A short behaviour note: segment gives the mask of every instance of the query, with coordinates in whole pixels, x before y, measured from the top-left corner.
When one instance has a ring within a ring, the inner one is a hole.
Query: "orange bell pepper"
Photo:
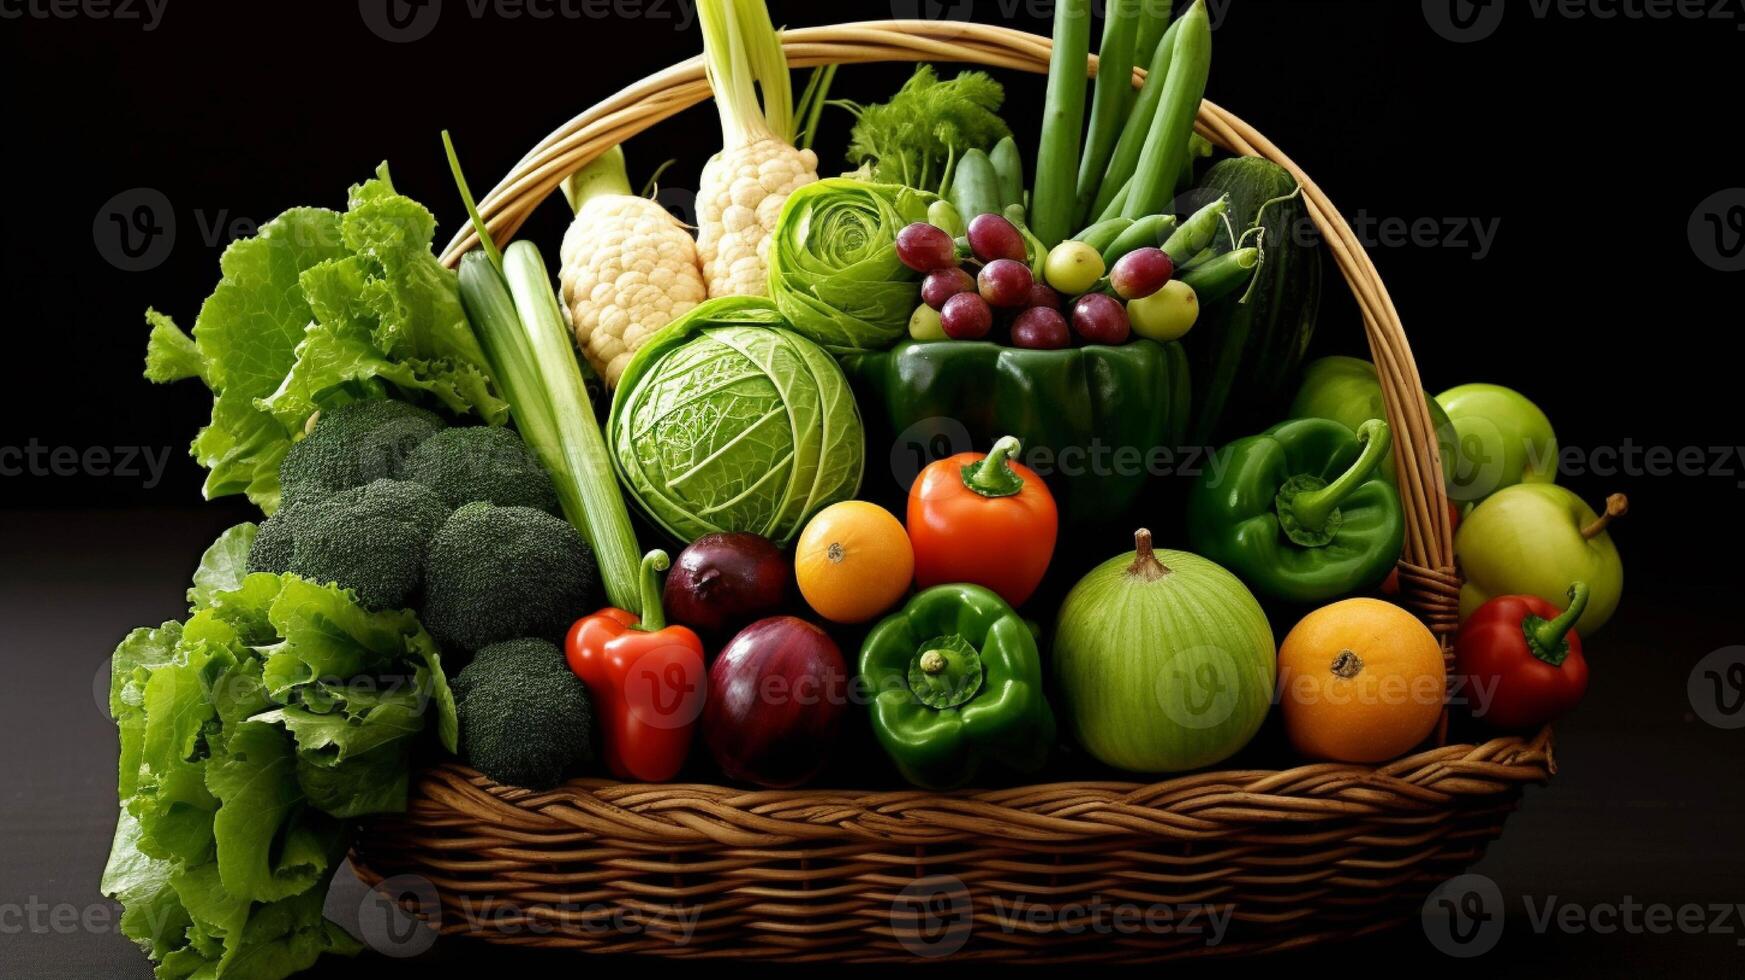
[[[990,589],[1015,608],[1023,603],[1040,584],[1052,557],[1058,533],[1057,504],[1037,473],[1012,459],[1021,448],[1017,439],[1008,435],[998,440],[989,454],[962,453],[934,462],[922,471],[911,488],[907,509],[907,528],[914,551],[916,584],[923,589],[942,584],[969,583]]]
[[[666,552],[654,549],[643,558],[641,571],[642,617],[611,606],[576,622],[568,633],[565,650],[569,666],[588,688],[599,716],[603,754],[611,772],[618,778],[658,783],[673,778],[683,766],[703,707],[707,682],[703,643],[696,633],[684,626],[666,626],[658,574],[670,566]]]

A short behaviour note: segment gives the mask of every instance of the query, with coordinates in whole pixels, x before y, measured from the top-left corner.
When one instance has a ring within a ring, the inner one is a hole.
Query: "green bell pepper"
[[[955,584],[933,587],[916,595],[904,608],[881,621],[867,636],[860,651],[859,673],[873,695],[872,724],[878,740],[908,782],[929,789],[954,789],[975,780],[986,761],[1020,773],[1033,773],[1045,763],[1056,736],[1055,718],[1044,696],[1040,656],[1033,628],[992,591],[975,585]]]
[[[1385,410],[1378,372],[1372,362],[1348,356],[1329,356],[1312,361],[1304,367],[1302,383],[1288,413],[1290,418],[1322,418],[1338,421],[1354,432],[1369,419],[1385,419]],[[1458,435],[1446,412],[1435,400],[1426,396],[1426,402],[1438,442],[1446,481],[1459,472]],[[1379,475],[1397,488],[1397,472],[1391,447],[1380,462]]]
[[[1237,440],[1225,447],[1190,491],[1188,507],[1189,537],[1195,551],[1235,572],[1256,591],[1276,599],[1307,603],[1335,599],[1377,584],[1397,562],[1404,542],[1404,516],[1398,492],[1377,471],[1391,441],[1387,424],[1377,418],[1363,422],[1356,433],[1331,420],[1312,418],[1286,421],[1262,434]]]
[[[1024,462],[1042,475],[1058,503],[1063,522],[1080,526],[1124,517],[1135,505],[1153,473],[1168,467],[1183,438],[1190,409],[1188,365],[1182,346],[1141,339],[1119,347],[1093,346],[1061,350],[1021,350],[988,342],[901,342],[889,351],[847,353],[840,358],[870,425],[869,448],[881,426],[888,426],[893,461],[914,458],[916,470],[945,454],[988,449],[1000,436],[1015,436],[1024,448]]]

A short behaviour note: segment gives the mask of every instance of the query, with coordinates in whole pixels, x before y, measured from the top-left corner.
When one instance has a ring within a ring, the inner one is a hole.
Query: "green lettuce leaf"
[[[429,730],[450,746],[456,733],[453,702],[434,642],[409,612],[368,613],[346,591],[286,576],[243,572],[253,524],[227,530],[204,554],[189,595],[194,610],[186,621],[132,632],[115,651],[108,701],[121,738],[120,816],[101,888],[123,904],[121,930],[158,963],[158,978],[277,980],[311,966],[322,953],[355,953],[358,943],[322,917],[323,898],[346,849],[355,817],[404,809],[413,749]]]
[[[237,591],[247,574],[247,562],[250,549],[259,530],[257,524],[245,523],[228,529],[205,551],[193,577],[193,586],[188,593],[189,602],[195,610],[208,607],[216,593]]]
[[[211,421],[197,436],[191,449],[198,462],[209,470],[204,492],[208,498],[242,492],[269,511],[277,505],[278,466],[290,444],[292,431],[255,406],[256,400],[271,395],[295,363],[295,350],[312,315],[298,285],[303,271],[325,261],[343,256],[340,214],[325,209],[301,208],[289,210],[262,227],[258,236],[233,242],[220,257],[222,277],[216,290],[203,304],[190,339],[167,317],[148,310],[147,378],[160,381],[199,376],[215,394]]]
[[[341,231],[348,256],[307,269],[299,280],[315,319],[298,351],[298,361],[278,389],[261,403],[288,427],[301,425],[331,391],[343,388],[377,391],[384,381],[406,394],[422,393],[436,398],[453,414],[475,413],[493,425],[507,421],[508,405],[493,392],[485,359],[460,302],[458,277],[439,263],[431,251],[436,227],[434,216],[418,203],[395,192],[385,164],[374,179],[353,188]]]
[[[296,749],[277,726],[252,720],[239,726],[227,741],[224,751],[205,768],[206,785],[221,803],[212,827],[217,845],[217,863],[223,888],[229,895],[252,902],[270,902],[296,895],[324,880],[342,840],[339,824],[307,809],[295,775]]]
[[[507,422],[508,406],[496,393],[485,360],[459,301],[458,278],[431,254],[436,222],[426,208],[395,192],[384,164],[373,179],[352,189],[347,214],[316,208],[294,208],[265,225],[256,237],[233,242],[221,257],[222,280],[202,308],[190,337],[164,315],[150,309],[145,375],[158,383],[198,377],[215,393],[211,421],[195,438],[191,452],[209,472],[204,489],[207,498],[242,492],[269,514],[278,508],[280,463],[315,411],[361,398],[384,397],[394,390],[407,397],[435,399],[453,414],[474,414],[492,425]]]
[[[123,934],[134,940],[155,960],[160,960],[184,943],[184,934],[193,921],[170,882],[176,868],[171,862],[146,856],[139,848],[140,825],[137,819],[124,810],[120,816],[111,853],[101,881],[101,892],[120,901],[124,909],[119,923]]]

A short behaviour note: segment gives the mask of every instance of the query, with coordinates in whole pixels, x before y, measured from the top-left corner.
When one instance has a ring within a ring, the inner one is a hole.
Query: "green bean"
[[[1134,222],[1101,252],[1106,267],[1112,267],[1117,260],[1140,248],[1158,246],[1166,237],[1174,232],[1177,222],[1173,215],[1160,214],[1145,217]]]
[[[1204,95],[1210,68],[1212,42],[1210,23],[1204,0],[1196,0],[1182,19],[1162,97],[1134,174],[1135,184],[1122,213],[1135,218],[1164,210],[1173,201],[1188,151],[1195,120]]]
[[[1023,205],[1024,178],[1022,158],[1012,136],[1006,136],[997,143],[988,154],[998,181],[1000,202],[1003,207],[1014,204]]]
[[[1173,4],[1170,0],[1142,0],[1142,14],[1135,45],[1134,56],[1137,64],[1149,64],[1171,20]]]
[[[1049,248],[1071,234],[1076,196],[1076,181],[1087,80],[1091,0],[1057,0],[1048,83],[1030,212],[1032,232]]]
[[[1088,227],[1075,236],[1074,240],[1084,243],[1101,252],[1108,247],[1124,232],[1135,223],[1131,220],[1121,216],[1104,221],[1098,222]]]
[[[1072,224],[1077,227],[1085,222],[1122,129],[1133,93],[1132,71],[1141,0],[1104,0],[1104,24],[1088,132],[1077,178],[1077,191]]]
[[[1127,185],[1135,169],[1163,91],[1179,30],[1179,21],[1168,29],[1148,64],[1148,75],[1135,100],[1091,209],[1091,213],[1106,217],[1118,192]]]
[[[1228,195],[1224,195],[1202,208],[1184,221],[1161,247],[1177,266],[1184,266],[1201,251],[1211,245],[1222,228],[1224,218],[1230,203]]]
[[[1250,282],[1260,260],[1260,249],[1252,246],[1225,253],[1198,265],[1177,277],[1180,281],[1193,288],[1202,305],[1212,303],[1233,294]]]
[[[1131,179],[1116,190],[1107,206],[1098,216],[1097,220],[1100,221],[1122,216],[1123,210],[1131,189]]]

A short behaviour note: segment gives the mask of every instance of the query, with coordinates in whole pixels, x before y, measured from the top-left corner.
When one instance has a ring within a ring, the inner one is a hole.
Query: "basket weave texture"
[[[1475,862],[1528,786],[1556,772],[1549,728],[1535,735],[1440,747],[1378,767],[1320,764],[1279,771],[1207,771],[1158,783],[1070,782],[979,792],[754,791],[710,785],[651,785],[580,779],[543,794],[499,785],[457,763],[442,764],[420,776],[408,813],[366,825],[352,854],[359,876],[399,900],[417,880],[417,912],[443,933],[475,935],[498,943],[696,958],[892,962],[949,960],[1138,961],[1268,951],[1374,932],[1416,915],[1426,891]],[[1437,446],[1417,370],[1399,316],[1371,260],[1323,191],[1273,144],[1236,116],[1206,101],[1197,118],[1200,133],[1229,152],[1266,157],[1296,175],[1309,211],[1357,301],[1380,377],[1408,523],[1401,583],[1407,600],[1446,643],[1455,628],[1459,587]],[[494,238],[504,243],[569,174],[613,146],[710,97],[701,61],[696,57],[649,77],[575,117],[531,150],[479,204]],[[791,66],[936,60],[1046,73],[1051,41],[1012,29],[950,21],[885,21],[793,30],[783,35]],[[458,235],[442,256],[451,265],[477,241],[470,231]]]

